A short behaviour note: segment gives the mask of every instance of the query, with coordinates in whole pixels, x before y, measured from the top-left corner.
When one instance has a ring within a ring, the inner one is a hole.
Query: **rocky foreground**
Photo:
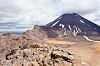
[[[0,66],[100,66],[100,46],[98,41],[98,43],[90,42],[86,40],[82,37],[78,38],[76,36],[74,37],[71,32],[67,33],[68,35],[67,39],[66,36],[64,34],[64,30],[60,29],[48,28],[36,26],[31,30],[29,30],[20,35],[16,35],[7,33],[0,33]],[[71,41],[69,42],[67,42],[58,41],[59,43],[58,43],[54,41],[50,42],[50,39],[59,39],[67,41]],[[54,44],[52,42],[53,42],[57,43],[55,45],[51,45],[50,43]],[[49,43],[44,42],[47,40],[49,40]],[[62,42],[62,45],[57,45],[61,42]],[[74,43],[76,44],[73,44],[72,45],[71,40]],[[68,44],[63,44],[66,43]]]
[[[7,53],[5,56],[5,58],[1,61],[1,65],[4,66],[75,66],[74,57],[73,55],[63,49],[55,47],[41,47],[37,48],[33,48],[21,50],[16,50],[18,51],[12,50],[8,52]]]

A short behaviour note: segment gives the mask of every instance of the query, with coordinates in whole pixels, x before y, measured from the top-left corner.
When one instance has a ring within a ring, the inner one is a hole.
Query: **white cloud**
[[[21,27],[32,27],[32,25],[36,24],[41,25],[39,24],[43,25],[49,23],[49,22],[54,20],[57,16],[59,16],[64,13],[69,13],[76,12],[95,22],[100,25],[100,22],[98,22],[99,20],[97,21],[96,19],[99,17],[96,15],[100,14],[99,6],[100,6],[99,4],[100,2],[97,2],[100,0],[0,0],[0,23],[2,23],[6,22],[4,23],[8,22],[6,23],[12,22],[16,22],[13,24],[17,24],[14,26],[18,25],[17,26],[19,25]],[[13,31],[13,29],[15,30],[19,31],[18,30],[20,31],[18,27],[18,29],[13,26],[9,26],[12,28],[11,30],[9,29],[10,30],[4,29],[2,29],[2,31]],[[25,30],[25,28],[22,29]],[[1,28],[0,30],[1,31]]]
[[[59,4],[58,3],[58,8],[59,6],[60,11],[69,12],[82,12],[87,11],[88,13],[88,10],[93,10],[93,12],[95,8],[97,11],[98,7],[98,3],[99,4],[98,0],[61,0]]]

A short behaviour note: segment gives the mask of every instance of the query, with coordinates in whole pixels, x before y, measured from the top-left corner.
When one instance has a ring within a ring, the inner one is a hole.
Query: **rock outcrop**
[[[57,47],[49,47],[43,46],[45,47],[33,48],[21,50],[12,50],[7,53],[6,54],[3,60],[1,60],[1,65],[4,66],[74,66],[74,56],[65,50],[61,48]]]

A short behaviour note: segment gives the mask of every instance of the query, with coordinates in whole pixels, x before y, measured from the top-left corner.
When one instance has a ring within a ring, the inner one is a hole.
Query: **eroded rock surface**
[[[55,47],[41,47],[39,48],[33,48],[21,50],[14,50],[16,51],[13,50],[9,51],[5,56],[5,58],[1,61],[1,65],[4,66],[74,66],[74,56],[68,52],[61,48]]]

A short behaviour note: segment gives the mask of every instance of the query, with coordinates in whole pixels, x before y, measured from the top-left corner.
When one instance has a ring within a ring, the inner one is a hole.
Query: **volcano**
[[[100,34],[100,26],[88,20],[76,13],[71,13],[73,14],[64,14],[59,17],[52,22],[51,22],[44,27],[49,27],[53,28],[51,27],[56,28],[61,28],[67,30],[65,31],[69,31],[69,30],[78,34],[87,35],[96,34]]]

